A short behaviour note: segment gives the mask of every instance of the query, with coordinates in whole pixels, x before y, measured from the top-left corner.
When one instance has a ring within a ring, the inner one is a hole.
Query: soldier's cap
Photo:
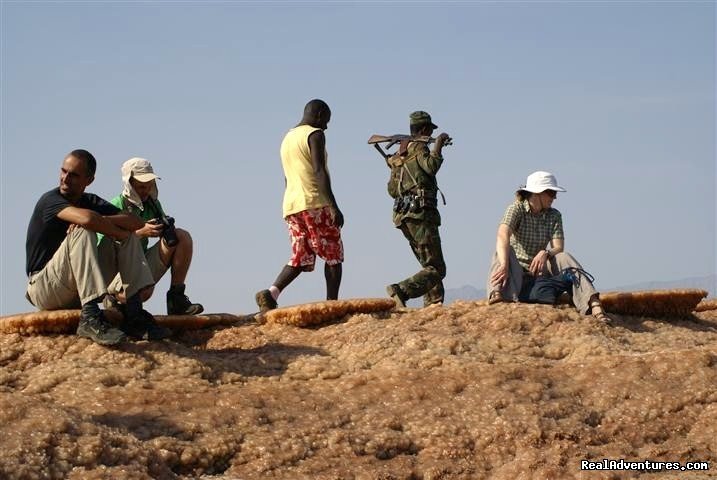
[[[435,129],[439,127],[433,123],[430,114],[424,111],[415,111],[410,114],[410,125],[429,125]]]

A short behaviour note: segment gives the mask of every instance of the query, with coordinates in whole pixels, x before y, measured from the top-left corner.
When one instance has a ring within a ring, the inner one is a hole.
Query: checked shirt
[[[536,214],[530,212],[528,200],[514,202],[507,208],[501,222],[509,227],[512,232],[510,243],[516,254],[518,260],[522,267],[527,270],[533,258],[542,250],[546,248],[552,239],[564,239],[561,213],[557,209],[551,208]]]

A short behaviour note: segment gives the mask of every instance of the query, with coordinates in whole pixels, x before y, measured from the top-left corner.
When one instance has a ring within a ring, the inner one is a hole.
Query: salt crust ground
[[[138,342],[111,349],[68,335],[28,336],[0,335],[0,478],[66,478],[375,479],[717,479],[717,310],[702,312],[689,319],[655,319],[619,316],[615,327],[607,327],[570,309],[531,305],[501,304],[488,307],[475,302],[458,302],[449,306],[396,312],[380,316],[356,315],[320,328],[302,329],[274,324],[252,324],[183,333],[171,341],[159,343]],[[710,461],[711,471],[703,473],[580,472],[580,459]]]

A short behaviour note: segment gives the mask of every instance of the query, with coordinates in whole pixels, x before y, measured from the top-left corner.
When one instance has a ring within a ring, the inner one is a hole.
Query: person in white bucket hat
[[[605,313],[600,302],[598,293],[593,286],[591,277],[574,257],[564,251],[564,236],[561,212],[551,206],[560,192],[566,192],[553,174],[545,171],[536,171],[528,176],[525,185],[516,190],[516,200],[507,208],[498,228],[496,244],[487,284],[489,304],[507,301],[537,301],[530,290],[530,286],[537,286],[536,278],[543,277],[543,286],[548,276],[565,282],[567,292],[572,295],[572,301],[580,313],[593,315],[596,319],[609,324],[611,320]]]

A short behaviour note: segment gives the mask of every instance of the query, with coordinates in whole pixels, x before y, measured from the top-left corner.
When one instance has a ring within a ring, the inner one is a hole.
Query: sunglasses
[[[556,198],[557,194],[557,192],[553,190],[545,190],[543,193],[547,194],[550,198]]]

